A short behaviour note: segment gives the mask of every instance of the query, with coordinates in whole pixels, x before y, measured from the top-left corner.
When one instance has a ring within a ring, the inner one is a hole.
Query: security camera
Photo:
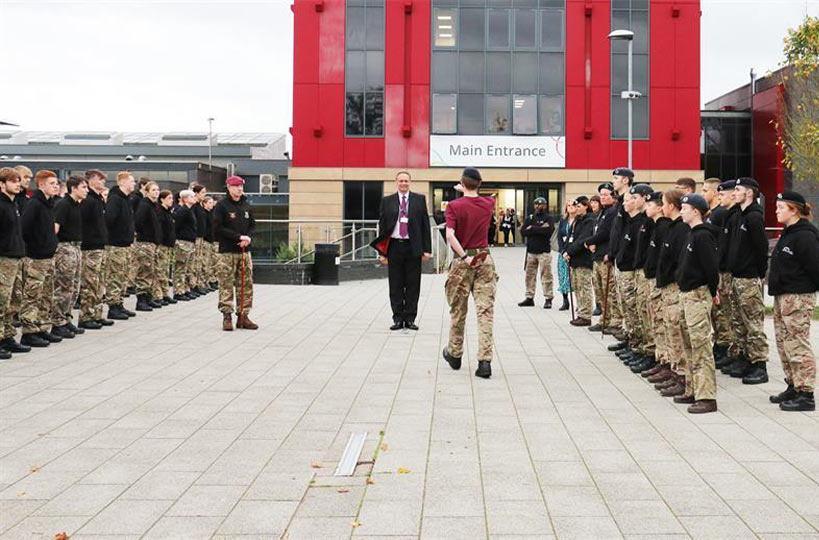
[[[135,158],[131,155],[126,155],[124,159],[126,160],[124,161],[133,161],[134,159]]]
[[[643,96],[640,92],[636,91],[622,91],[621,94],[621,98],[624,99],[633,100],[638,99]]]
[[[286,152],[283,152],[284,157],[288,159],[290,159],[290,153],[288,151],[284,151]]]

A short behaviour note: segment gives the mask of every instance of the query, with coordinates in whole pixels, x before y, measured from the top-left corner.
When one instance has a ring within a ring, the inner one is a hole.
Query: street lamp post
[[[209,117],[208,120],[209,125],[208,138],[208,155],[209,175],[209,179],[212,174],[212,124],[215,119],[213,117]]]
[[[641,97],[640,93],[633,90],[633,48],[634,32],[627,30],[614,30],[607,37],[612,41],[624,40],[628,42],[628,69],[627,67],[628,86],[627,90],[621,93],[621,99],[627,99],[628,115],[628,168],[633,169],[632,161],[633,159],[633,101]]]

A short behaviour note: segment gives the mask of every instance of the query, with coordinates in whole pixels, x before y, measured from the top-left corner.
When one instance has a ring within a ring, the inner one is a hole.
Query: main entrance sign
[[[491,136],[431,135],[430,140],[430,167],[472,166],[483,167],[538,168],[565,168],[565,137],[534,136]]]

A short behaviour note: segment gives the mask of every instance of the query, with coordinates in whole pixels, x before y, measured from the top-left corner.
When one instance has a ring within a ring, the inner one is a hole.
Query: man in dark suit
[[[403,328],[419,330],[415,323],[421,278],[421,263],[431,258],[431,247],[430,226],[425,195],[410,192],[411,178],[409,172],[403,171],[397,174],[395,179],[397,192],[382,199],[380,210],[379,235],[371,245],[378,251],[382,264],[387,264],[391,305],[393,314],[393,324],[389,329],[398,330]]]

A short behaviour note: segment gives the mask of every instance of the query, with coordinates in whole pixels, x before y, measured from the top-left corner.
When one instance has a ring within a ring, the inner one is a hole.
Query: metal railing
[[[339,244],[340,259],[345,260],[358,260],[375,259],[377,255],[374,250],[368,251],[370,242],[377,234],[377,220],[335,220],[313,219],[257,219],[256,223],[287,226],[287,243],[295,252],[295,256],[281,262],[285,264],[299,264],[306,260],[311,260],[315,252],[315,243]]]

